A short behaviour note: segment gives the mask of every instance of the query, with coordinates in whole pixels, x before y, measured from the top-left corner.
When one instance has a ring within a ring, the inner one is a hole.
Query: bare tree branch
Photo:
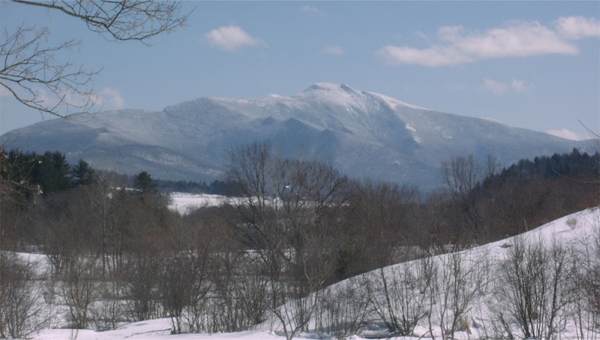
[[[583,121],[579,120],[578,121],[579,123],[588,133],[596,138],[600,138],[600,133],[596,131],[595,131],[587,126]]]
[[[74,107],[80,109],[88,108],[92,104],[94,99],[91,89],[86,87],[97,71],[86,71],[80,66],[76,66],[68,62],[62,63],[56,61],[58,54],[77,45],[76,41],[71,40],[54,46],[45,46],[49,33],[47,29],[36,29],[29,27],[19,26],[13,33],[5,31],[0,46],[0,89],[4,89],[18,101],[27,107],[61,117],[60,108],[65,107]]]
[[[84,21],[90,30],[99,33],[107,33],[115,39],[124,41],[131,40],[143,41],[162,33],[172,31],[184,24],[188,16],[180,14],[181,10],[181,3],[173,1],[133,0],[77,0],[73,1],[57,0],[48,1],[24,0],[11,0],[16,3],[55,10]]]
[[[60,62],[60,54],[78,45],[77,41],[69,40],[57,45],[48,45],[49,30],[45,28],[27,27],[22,25],[13,30],[5,28],[3,36],[0,36],[0,92],[12,97],[27,107],[59,117],[66,116],[65,109],[74,108],[78,111],[85,111],[101,100],[88,85],[99,70],[90,71],[69,62]],[[91,31],[107,35],[116,40],[125,41],[134,40],[144,42],[148,39],[162,33],[171,31],[184,24],[188,14],[181,15],[181,2],[148,0],[26,0],[12,0],[13,3],[57,11],[83,21]]]

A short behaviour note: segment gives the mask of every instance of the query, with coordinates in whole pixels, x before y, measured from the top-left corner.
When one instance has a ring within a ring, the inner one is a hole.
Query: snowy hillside
[[[291,96],[274,95],[250,99],[208,97],[177,104],[156,112],[127,110],[75,115],[65,119],[46,121],[0,135],[0,146],[34,151],[57,150],[64,152],[70,160],[84,159],[97,168],[114,170],[130,174],[146,170],[157,178],[195,180],[211,180],[221,176],[226,166],[229,152],[233,147],[258,141],[271,143],[275,151],[286,157],[301,159],[315,159],[331,164],[351,176],[414,184],[430,189],[440,184],[439,166],[442,161],[454,156],[473,154],[481,160],[491,154],[504,164],[510,163],[522,158],[569,151],[575,146],[588,151],[594,143],[570,141],[538,132],[510,127],[491,121],[433,111],[373,92],[357,90],[343,84],[316,83],[298,94]]]
[[[498,270],[517,239],[533,244],[540,241],[548,247],[554,244],[559,244],[575,251],[582,251],[591,245],[592,236],[600,227],[600,208],[591,208],[563,217],[515,237],[476,247],[461,253],[466,272],[489,259],[490,268],[487,286],[492,287],[499,282]],[[237,333],[170,335],[170,319],[157,319],[123,325],[116,330],[100,332],[90,330],[46,329],[35,335],[33,339],[46,340],[64,340],[77,338],[82,340],[151,339],[163,340],[172,339],[281,339],[280,329],[275,318],[258,326],[255,330]],[[493,289],[487,289],[485,294],[475,297],[462,322],[467,326],[456,332],[455,337],[459,339],[475,339],[488,336],[490,321],[501,305],[493,293]],[[336,294],[343,291],[349,286],[368,279],[372,282],[377,282],[382,272],[377,270],[372,272],[343,281],[326,288],[325,292]],[[418,264],[419,260],[383,268],[383,274],[392,276]],[[564,319],[564,327],[560,332],[561,339],[577,339],[577,331],[569,319]],[[419,322],[414,331],[415,338],[430,338],[428,323],[424,319]],[[362,339],[363,337],[382,336],[382,332],[372,329],[362,329],[359,336],[353,336],[352,339]],[[432,258],[433,263],[448,264],[452,255],[439,255]],[[440,320],[433,317],[433,328],[434,336],[441,336],[439,327],[435,326]],[[599,334],[587,333],[587,339],[597,338]],[[302,333],[300,337],[311,337],[315,334]],[[44,261],[38,256],[34,256],[33,260]],[[468,290],[472,282],[466,282]],[[382,291],[374,291],[376,297]],[[373,326],[378,324],[371,319]],[[436,306],[441,302],[435,300]],[[20,257],[27,257],[25,253]]]

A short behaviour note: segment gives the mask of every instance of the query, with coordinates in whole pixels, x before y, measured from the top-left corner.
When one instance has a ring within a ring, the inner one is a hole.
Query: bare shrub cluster
[[[369,294],[373,308],[378,317],[385,325],[391,334],[406,336],[411,336],[418,323],[431,313],[430,304],[429,294],[434,283],[434,264],[431,258],[424,258],[400,266],[378,270],[378,274],[368,287]]]
[[[371,312],[371,306],[370,293],[368,293],[368,279],[358,277],[346,280],[334,288],[330,289],[325,289],[320,295],[320,300],[314,318],[314,327],[315,331],[321,334],[325,334],[339,338],[343,338],[358,333],[360,329],[364,327]]]
[[[548,339],[561,330],[561,320],[564,316],[565,307],[568,302],[567,289],[567,278],[571,277],[570,255],[567,249],[556,244],[546,247],[542,241],[532,242],[527,242],[517,237],[508,251],[507,260],[502,264],[500,285],[498,287],[499,293],[506,304],[506,312],[500,312],[498,317],[506,322],[506,330],[512,338],[512,325],[518,326],[520,335],[525,338],[541,338]]]
[[[35,274],[30,264],[25,263],[14,256],[4,254],[0,252],[0,338],[23,338],[28,336],[42,327],[48,320],[43,306],[41,288],[35,280]]]

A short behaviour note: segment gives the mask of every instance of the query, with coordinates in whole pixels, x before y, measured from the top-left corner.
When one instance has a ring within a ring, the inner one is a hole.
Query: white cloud
[[[600,20],[593,18],[587,18],[579,16],[574,17],[562,17],[557,20],[556,25],[558,32],[567,38],[572,39],[579,39],[589,37],[600,37]]]
[[[562,128],[558,129],[551,129],[544,131],[547,133],[551,135],[565,139],[577,141],[588,139],[586,136],[583,136],[571,130],[565,128]]]
[[[511,87],[514,92],[520,93],[524,92],[528,89],[529,85],[525,82],[521,80],[513,79],[510,84]]]
[[[259,40],[253,37],[239,26],[230,25],[228,26],[221,26],[210,31],[205,35],[208,41],[213,45],[227,51],[235,51],[245,47],[251,47],[259,45]]]
[[[473,58],[460,53],[452,48],[436,47],[422,49],[400,46],[388,45],[379,50],[378,53],[388,62],[394,64],[414,64],[422,66],[435,67],[472,62]]]
[[[105,87],[99,91],[89,96],[91,103],[100,108],[105,110],[112,109],[122,109],[125,103],[124,99],[118,90],[110,87]]]
[[[549,54],[574,54],[578,52],[576,47],[560,39],[558,35],[553,31],[538,23],[521,23],[511,26],[491,29],[482,34],[466,35],[457,34],[450,42],[461,51],[476,58],[520,57]]]
[[[496,95],[502,95],[510,92],[517,93],[521,93],[525,92],[528,88],[528,84],[522,80],[514,79],[509,82],[505,82],[487,78],[483,80],[483,84],[484,88]]]
[[[324,14],[324,12],[320,9],[314,6],[306,5],[301,7],[301,11],[306,14],[314,16],[323,16]]]
[[[482,32],[467,32],[463,26],[444,26],[439,28],[437,34],[438,42],[424,48],[406,46],[386,45],[377,52],[388,62],[394,64],[412,64],[431,67],[435,67],[471,63],[479,60],[501,58],[522,57],[553,54],[572,55],[579,53],[577,47],[555,30],[537,22],[514,22],[505,26],[492,28]]]
[[[344,54],[346,52],[345,51],[341,46],[333,45],[329,45],[331,46],[326,46],[322,49],[322,53],[329,55],[340,56]]]

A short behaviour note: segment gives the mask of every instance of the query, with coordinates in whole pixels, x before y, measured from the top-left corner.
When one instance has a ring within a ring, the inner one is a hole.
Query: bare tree
[[[442,162],[442,169],[446,186],[454,195],[464,195],[470,192],[475,186],[478,180],[478,174],[475,161],[473,156],[469,155],[468,157],[456,157],[448,161]]]
[[[90,307],[97,297],[97,292],[96,281],[98,278],[96,264],[94,259],[85,258],[81,256],[74,256],[68,262],[64,270],[63,278],[61,286],[61,294],[63,299],[69,310],[69,315],[73,328],[78,329],[86,328],[91,319],[90,314]]]
[[[180,14],[180,4],[174,1],[156,1],[134,0],[130,1],[116,0],[85,0],[67,1],[57,0],[47,1],[25,0],[11,0],[16,3],[54,10],[83,21],[91,31],[102,33],[106,33],[116,40],[135,40],[142,41],[162,33],[172,31],[184,23],[186,16]]]
[[[318,309],[314,316],[315,330],[320,333],[334,336],[337,338],[344,338],[356,334],[365,323],[371,311],[371,305],[369,294],[365,294],[369,286],[368,274],[367,276],[356,278],[351,278],[341,283],[335,287],[325,289],[321,294]]]
[[[429,322],[431,335],[433,336],[432,317],[435,312],[443,340],[453,339],[456,331],[469,331],[469,325],[467,317],[474,303],[479,296],[485,294],[489,266],[486,254],[478,254],[475,259],[463,252],[455,251],[445,255],[441,255],[435,259],[436,263],[432,267],[432,281],[429,286],[430,294],[430,305]]]
[[[566,314],[571,318],[575,329],[578,340],[591,340],[595,339],[595,332],[600,331],[600,310],[594,305],[596,300],[594,295],[593,290],[598,287],[598,281],[593,277],[597,275],[598,268],[593,253],[593,247],[586,246],[576,250],[575,251],[569,264],[573,271],[573,279],[567,280],[566,295],[568,302]]]
[[[87,71],[80,66],[75,66],[67,62],[61,63],[56,60],[59,54],[77,45],[75,41],[67,41],[61,44],[50,46],[45,45],[50,31],[46,29],[39,29],[21,26],[12,32],[5,31],[0,44],[0,57],[4,63],[0,67],[0,89],[7,91],[18,101],[24,105],[39,111],[61,116],[58,110],[62,107],[75,107],[81,109],[85,109],[91,105],[92,97],[92,90],[86,87],[96,71]]]
[[[594,238],[593,252],[591,258],[592,260],[589,267],[587,282],[587,293],[591,309],[596,315],[600,315],[600,228],[597,227],[595,231]],[[596,321],[600,324],[600,320]]]
[[[41,328],[48,319],[43,314],[44,308],[40,293],[34,280],[34,273],[30,264],[24,263],[14,256],[0,253],[0,338],[24,338]]]
[[[600,331],[600,228],[595,228],[592,242],[582,249],[574,258],[575,262],[573,267],[576,272],[576,279],[571,281],[571,301],[575,310],[574,319],[579,339],[589,339],[594,337],[594,332]]]
[[[556,243],[547,248],[542,241],[528,242],[520,238],[516,238],[509,250],[506,261],[501,267],[501,277],[499,291],[499,300],[506,303],[505,307],[506,313],[497,316],[506,324],[508,330],[513,325],[517,326],[524,338],[539,338],[549,339],[560,330],[559,323],[568,300],[566,279],[572,275],[569,264],[569,252],[564,248]]]
[[[209,277],[209,269],[211,264],[210,253],[210,234],[207,230],[196,225],[190,226],[179,225],[171,231],[173,242],[172,248],[161,261],[159,292],[164,310],[171,319],[173,333],[177,334],[187,330],[192,331],[201,331],[198,326],[206,311],[207,297],[212,287]]]
[[[458,157],[442,163],[443,176],[452,199],[456,205],[456,210],[464,216],[461,222],[465,224],[468,228],[467,230],[476,234],[481,234],[482,220],[476,202],[475,198],[472,192],[480,180],[479,172],[474,156],[470,155],[467,157]]]
[[[204,318],[204,325],[196,326],[195,331],[205,330],[211,332],[227,332],[244,330],[265,320],[267,311],[270,307],[270,299],[272,295],[269,291],[271,281],[266,273],[263,258],[257,256],[255,251],[245,249],[240,243],[232,229],[220,219],[215,226],[216,233],[211,238],[211,243],[216,246],[210,278],[213,288],[208,299],[208,317]]]
[[[157,302],[158,298],[156,292],[159,282],[156,274],[160,271],[160,262],[157,257],[146,254],[130,254],[126,263],[123,268],[126,272],[125,279],[125,296],[128,301],[127,309],[131,317],[136,321],[149,319],[157,316]]]
[[[419,205],[417,191],[410,187],[386,183],[378,183],[367,181],[352,184],[346,211],[346,221],[344,230],[348,230],[348,225],[353,226],[357,230],[352,230],[353,234],[350,246],[355,247],[364,242],[362,258],[354,260],[361,266],[350,270],[355,273],[370,270],[391,264],[409,260],[415,258],[411,247],[417,244],[424,233],[422,228],[418,228],[415,218],[417,209]]]
[[[121,273],[113,273],[107,278],[103,273],[104,280],[98,283],[99,297],[98,301],[93,305],[90,311],[90,318],[92,319],[95,329],[101,331],[116,329],[121,322],[127,321],[127,302],[124,298],[124,281]]]
[[[22,104],[36,110],[58,116],[63,116],[61,109],[75,108],[81,110],[87,109],[98,100],[88,85],[98,71],[90,71],[67,62],[60,62],[61,54],[77,45],[76,41],[70,40],[54,45],[48,45],[49,30],[21,25],[13,29],[4,28],[4,33],[0,40],[0,90],[5,91]],[[162,33],[171,31],[183,24],[188,16],[181,14],[181,3],[172,1],[122,0],[82,0],[70,1],[54,0],[50,1],[22,0],[11,0],[14,4],[48,9],[81,20],[91,31],[106,35],[116,40],[128,41],[132,40],[144,42],[148,39]]]
[[[419,321],[423,319],[429,314],[428,305],[428,299],[429,285],[431,284],[432,262],[429,257],[393,267],[379,270],[379,274],[373,286],[369,290],[372,304],[376,313],[391,333],[403,336],[411,336]]]
[[[228,177],[240,185],[244,198],[236,208],[239,212],[240,222],[236,224],[241,234],[246,236],[246,242],[260,259],[269,283],[269,310],[279,321],[285,336],[290,338],[306,328],[317,307],[320,291],[324,284],[333,277],[333,267],[335,257],[331,250],[335,242],[333,238],[335,226],[339,224],[335,217],[340,208],[344,206],[344,190],[346,179],[332,168],[315,162],[292,161],[276,158],[270,151],[270,146],[263,144],[254,144],[240,148],[232,154],[232,162]]]

